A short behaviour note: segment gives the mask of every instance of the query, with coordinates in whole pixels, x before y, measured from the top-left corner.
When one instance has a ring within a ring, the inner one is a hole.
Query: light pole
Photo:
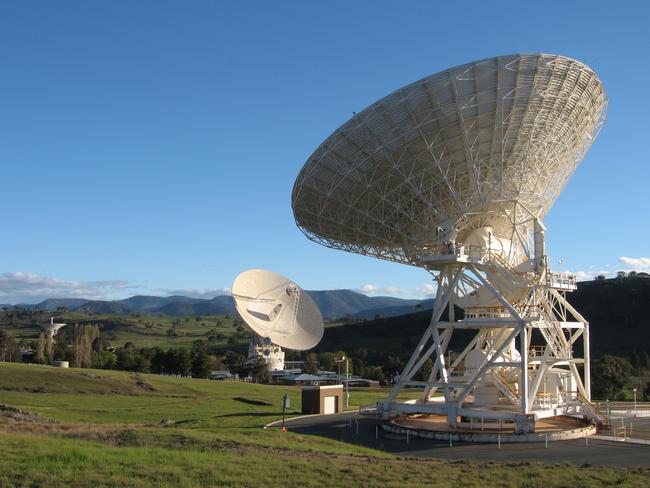
[[[347,356],[345,360],[346,368],[346,372],[345,393],[345,398],[346,408],[350,407],[349,406],[349,379],[348,364],[348,360]]]
[[[634,415],[636,418],[637,412],[637,388],[633,388],[634,398]]]
[[[335,359],[336,364],[337,362],[338,368],[338,384],[341,384],[341,363],[346,360],[346,357],[342,355],[341,359]]]
[[[285,425],[285,413],[286,409],[290,408],[290,400],[288,394],[285,393],[284,397],[283,398],[282,424],[281,431],[283,432],[287,432],[287,429]]]

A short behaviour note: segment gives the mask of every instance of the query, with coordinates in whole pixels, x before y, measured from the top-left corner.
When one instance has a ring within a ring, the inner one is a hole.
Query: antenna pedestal
[[[261,360],[265,362],[270,372],[276,371],[280,371],[284,369],[284,362],[285,354],[280,346],[270,343],[268,345],[262,344],[255,337],[249,345],[248,358],[248,363],[253,363]]]

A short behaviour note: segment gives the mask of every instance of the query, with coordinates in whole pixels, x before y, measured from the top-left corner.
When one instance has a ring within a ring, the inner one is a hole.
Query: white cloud
[[[210,299],[219,296],[231,294],[231,288],[186,288],[184,289],[155,289],[151,292],[162,294],[168,296],[184,296],[194,298]]]
[[[422,285],[417,289],[421,296],[429,298],[434,297],[435,297],[437,290],[437,286],[434,284],[427,283]]]
[[[633,258],[633,257],[622,256],[618,258],[619,263],[623,264],[631,270],[638,271],[650,271],[650,258],[646,257]]]
[[[381,286],[370,284],[366,284],[355,290],[361,293],[372,296],[393,296],[397,295],[400,296],[405,294],[409,291],[402,288],[390,286]]]
[[[373,296],[392,296],[402,298],[428,298],[436,295],[436,286],[431,284],[424,284],[414,289],[403,288],[394,286],[383,286],[371,284],[366,284],[355,290],[366,295]]]
[[[96,300],[109,298],[116,294],[129,289],[140,288],[140,286],[128,281],[119,280],[82,281],[78,282],[62,280],[25,272],[2,272],[0,276],[0,303],[8,303],[12,304],[23,303],[37,303],[48,298],[80,298]]]
[[[616,274],[609,270],[599,270],[601,271],[593,270],[587,271],[578,271],[574,274],[576,274],[576,278],[578,282],[587,281],[593,281],[597,276],[602,275],[608,278],[612,277]]]

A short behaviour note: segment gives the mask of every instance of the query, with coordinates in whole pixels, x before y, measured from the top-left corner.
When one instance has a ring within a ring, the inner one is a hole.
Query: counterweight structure
[[[355,115],[321,144],[301,169],[293,188],[292,205],[297,224],[308,238],[329,247],[422,267],[434,275],[438,290],[431,322],[387,399],[379,405],[385,418],[400,414],[427,413],[446,415],[450,427],[485,422],[511,423],[515,433],[533,432],[537,419],[565,414],[584,415],[598,421],[602,417],[590,403],[589,330],[586,320],[566,301],[565,294],[575,289],[575,275],[550,271],[545,246],[543,218],[596,137],[605,121],[607,99],[597,74],[581,62],[561,56],[544,54],[517,54],[481,60],[434,74],[400,89]],[[456,330],[474,329],[474,337],[449,359]],[[396,402],[397,393],[405,387],[420,387],[424,392],[418,401]]]

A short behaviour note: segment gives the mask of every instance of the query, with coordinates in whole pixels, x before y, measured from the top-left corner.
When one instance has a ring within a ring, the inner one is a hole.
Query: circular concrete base
[[[510,443],[555,441],[582,438],[596,433],[596,427],[571,417],[554,417],[541,420],[536,423],[536,432],[527,434],[515,434],[512,429],[497,430],[493,429],[481,430],[479,426],[474,429],[461,429],[448,426],[446,422],[446,417],[438,415],[415,415],[406,417],[398,417],[382,423],[382,429],[387,432],[400,435],[430,439],[459,441],[481,443]]]

